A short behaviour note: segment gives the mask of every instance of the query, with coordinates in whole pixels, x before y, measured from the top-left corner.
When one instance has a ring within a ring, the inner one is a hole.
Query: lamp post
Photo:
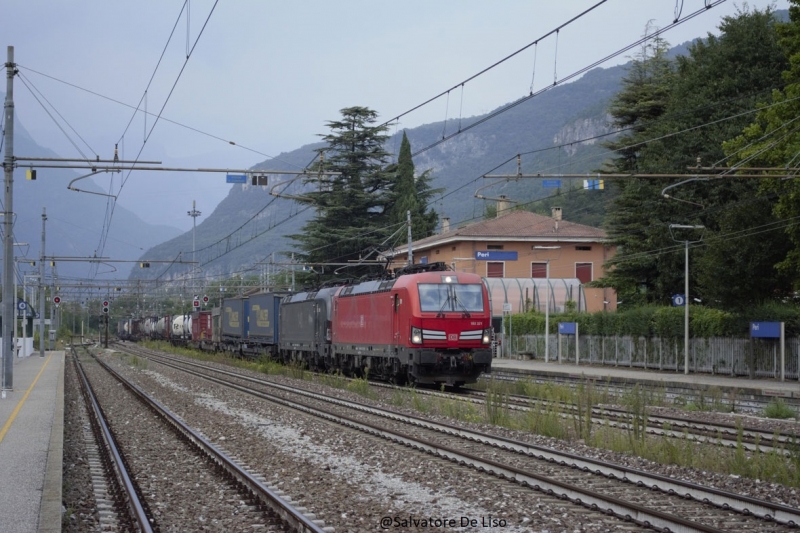
[[[699,240],[691,241],[684,239],[685,249],[685,282],[684,286],[685,292],[684,297],[685,317],[684,337],[685,363],[684,374],[688,374],[689,366],[689,302],[690,298],[689,293],[689,244],[702,241],[702,235]],[[705,227],[701,225],[688,225],[670,224],[669,228],[673,240],[677,242],[682,242],[675,238],[674,230],[678,229],[685,230],[701,230]]]
[[[545,310],[545,362],[549,362],[549,308],[550,300],[549,267],[551,259],[545,259],[546,263],[546,287]],[[538,245],[533,248],[539,250],[560,250],[561,246],[538,246]]]

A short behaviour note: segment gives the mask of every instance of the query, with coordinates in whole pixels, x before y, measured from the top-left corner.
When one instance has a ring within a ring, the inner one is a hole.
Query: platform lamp
[[[545,362],[549,362],[549,317],[550,295],[550,284],[549,267],[550,263],[553,258],[546,258],[546,277],[545,275],[546,283],[545,319]],[[548,250],[560,250],[561,248],[561,246],[544,246],[537,245],[533,247],[535,248],[537,257],[540,250],[542,254],[551,255]],[[560,258],[560,251],[559,251],[558,256],[554,258],[556,259]]]

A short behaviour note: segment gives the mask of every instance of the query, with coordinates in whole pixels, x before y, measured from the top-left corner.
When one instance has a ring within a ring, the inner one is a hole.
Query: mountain
[[[100,250],[101,230],[106,224],[109,197],[102,196],[103,191],[90,179],[76,181],[73,187],[86,191],[82,193],[68,190],[68,185],[85,172],[65,169],[38,168],[36,181],[26,180],[26,168],[22,161],[14,172],[13,209],[15,214],[14,229],[14,243],[28,243],[23,246],[15,246],[15,257],[33,261],[39,261],[42,236],[42,210],[46,208],[45,249],[47,257],[77,258],[106,257],[111,261],[92,265],[88,262],[73,260],[57,261],[54,269],[47,265],[48,278],[51,270],[65,286],[71,278],[109,280],[127,277],[135,260],[146,250],[181,233],[177,228],[148,224],[126,209],[119,206],[114,207],[113,220],[104,247]],[[58,154],[38,145],[19,122],[15,119],[14,134],[14,157],[59,158]],[[38,266],[20,265],[26,273],[38,273]]]
[[[483,177],[495,174],[585,174],[597,170],[610,155],[601,142],[613,134],[607,109],[610,100],[620,89],[628,64],[609,68],[594,68],[575,81],[554,87],[534,97],[523,97],[481,116],[455,118],[404,130],[410,140],[416,172],[432,171],[432,187],[445,189],[443,195],[435,200],[433,207],[441,218],[449,217],[451,227],[473,222],[484,217],[488,207],[494,207],[498,198],[503,197],[529,209],[547,213],[551,205],[563,205],[565,220],[598,226],[603,218],[603,191],[581,191],[583,178],[561,179],[560,189],[545,188],[541,179],[515,179],[503,180]],[[264,273],[272,256],[276,263],[287,263],[295,243],[286,236],[299,233],[312,213],[290,199],[273,197],[269,193],[276,183],[287,182],[290,178],[271,175],[269,187],[234,185],[215,211],[198,225],[194,234],[197,265],[196,276],[207,280],[234,275]],[[193,232],[188,232],[146,251],[142,259],[173,260],[192,256]],[[307,145],[257,165],[253,169],[292,170],[306,167],[315,157],[314,149],[323,145]],[[185,278],[191,266],[175,264],[146,271],[134,271],[132,277],[171,279]],[[285,195],[302,194],[301,179],[276,190]],[[396,131],[386,144],[389,152],[398,151],[403,131]],[[669,56],[687,55],[691,41],[670,49]],[[455,132],[462,132],[452,138],[442,141]],[[521,155],[518,169],[517,154]]]
[[[579,140],[611,132],[605,110],[609,100],[619,89],[625,67],[595,68],[575,82],[556,87],[526,101],[512,103],[512,108],[483,123],[484,115],[430,124],[405,130],[414,152],[430,146],[459,128],[468,130],[414,156],[416,172],[432,169],[433,188],[443,188],[446,192],[433,206],[441,217],[449,217],[453,225],[480,219],[493,202],[477,199],[474,194],[481,188],[480,195],[490,199],[504,195],[515,202],[525,203],[552,194],[552,190],[542,188],[541,180],[523,179],[509,182],[481,178],[484,173],[517,173],[516,154],[546,149],[523,157],[522,172],[584,173],[598,167],[607,154],[597,141]],[[298,233],[312,213],[292,200],[269,195],[276,183],[288,183],[274,191],[283,194],[302,194],[301,180],[272,174],[269,186],[233,185],[227,197],[195,228],[194,247],[200,277],[208,279],[235,274],[245,275],[260,273],[274,252],[276,264],[289,262],[294,242],[286,236]],[[193,232],[189,231],[150,249],[141,256],[142,260],[191,260]],[[324,145],[314,143],[256,165],[253,169],[294,170],[306,167],[315,157],[314,149]],[[192,268],[188,265],[170,264],[132,272],[133,278],[181,279]],[[387,147],[390,152],[398,150],[402,131],[390,136]],[[572,142],[567,148],[553,149],[554,145]],[[564,188],[572,182],[564,179]]]

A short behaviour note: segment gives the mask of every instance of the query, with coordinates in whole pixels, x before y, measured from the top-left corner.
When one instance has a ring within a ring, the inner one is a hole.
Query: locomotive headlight
[[[411,330],[411,343],[416,344],[421,344],[422,342],[422,331],[421,329],[416,327],[412,327]]]
[[[491,328],[484,330],[482,338],[482,343],[485,344],[490,344],[491,340],[491,335],[492,331]]]

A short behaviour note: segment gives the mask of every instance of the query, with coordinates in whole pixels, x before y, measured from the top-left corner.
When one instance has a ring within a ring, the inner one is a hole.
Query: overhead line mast
[[[7,75],[7,86],[4,107],[4,133],[5,153],[3,165],[4,171],[5,192],[4,196],[3,245],[2,324],[2,391],[0,395],[5,399],[7,390],[13,390],[13,360],[12,327],[14,323],[15,305],[13,291],[14,266],[13,259],[13,174],[14,165],[13,144],[14,109],[13,94],[13,78],[17,71],[14,61],[14,46],[8,46],[6,67]]]

